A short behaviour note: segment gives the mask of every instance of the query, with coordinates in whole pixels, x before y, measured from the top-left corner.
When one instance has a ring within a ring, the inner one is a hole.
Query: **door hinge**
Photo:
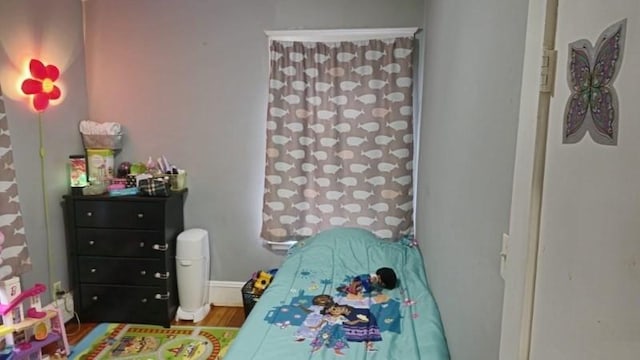
[[[557,50],[543,49],[542,64],[541,68],[540,81],[540,92],[547,93],[551,93],[553,96],[554,88],[556,71],[557,55]]]
[[[503,232],[502,237],[502,242],[500,254],[500,274],[504,281],[505,279],[505,274],[507,261],[508,253],[508,249],[509,235]]]

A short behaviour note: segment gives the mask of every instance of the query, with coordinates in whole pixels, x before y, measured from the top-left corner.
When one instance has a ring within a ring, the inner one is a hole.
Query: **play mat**
[[[238,332],[237,328],[204,327],[190,326],[174,326],[167,328],[157,326],[126,324],[109,324],[103,323],[98,326],[72,349],[70,359],[86,360],[111,359],[129,359],[133,360],[172,359],[201,359],[222,360],[226,350]]]

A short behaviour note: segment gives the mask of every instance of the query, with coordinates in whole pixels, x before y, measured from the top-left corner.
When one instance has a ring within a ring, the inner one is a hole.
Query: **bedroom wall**
[[[424,88],[418,182],[417,235],[421,242],[431,287],[439,304],[453,360],[493,360],[498,359],[503,291],[503,281],[499,274],[499,254],[501,246],[501,234],[508,231],[519,101],[528,0],[427,0],[425,5]]]
[[[268,63],[267,39],[263,30],[423,26],[423,0],[388,1],[384,0],[263,0],[259,1],[241,0],[88,0],[87,5],[87,71],[90,118],[97,121],[119,121],[126,127],[125,147],[116,160],[146,161],[147,157],[164,155],[188,172],[189,194],[185,205],[186,227],[200,227],[210,231],[212,259],[211,280],[246,281],[253,271],[279,266],[283,257],[265,248],[259,237],[264,169]]]
[[[32,271],[23,275],[23,287],[29,287],[38,282],[49,285],[49,272],[53,281],[61,280],[64,288],[68,288],[67,261],[62,213],[60,203],[61,197],[68,189],[67,163],[68,155],[83,151],[76,124],[88,114],[85,80],[84,53],[82,41],[82,19],[81,4],[79,0],[1,0],[0,5],[0,82],[4,92],[22,213],[29,252],[33,264]],[[39,57],[45,62],[57,65],[61,71],[60,85],[63,91],[63,101],[57,106],[49,108],[43,115],[44,140],[46,155],[45,171],[50,217],[51,249],[51,268],[49,269],[49,255],[47,249],[43,196],[42,198],[37,115],[32,111],[27,99],[19,91],[19,85],[24,78],[26,65],[32,57]],[[48,302],[50,298],[47,291],[42,301]]]

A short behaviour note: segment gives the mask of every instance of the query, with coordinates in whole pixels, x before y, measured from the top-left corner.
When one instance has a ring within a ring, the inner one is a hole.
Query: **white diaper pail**
[[[184,231],[178,235],[177,239],[176,260],[177,282],[178,286],[179,306],[176,316],[176,320],[192,320],[199,323],[208,313],[210,309],[208,297],[209,263],[209,242],[208,231],[201,229],[190,229]]]

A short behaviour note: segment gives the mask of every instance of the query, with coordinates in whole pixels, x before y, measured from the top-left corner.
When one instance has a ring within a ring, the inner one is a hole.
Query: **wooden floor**
[[[212,306],[211,310],[205,318],[201,322],[195,323],[191,321],[174,321],[173,325],[194,325],[209,326],[232,327],[241,327],[245,319],[243,307],[232,307]],[[78,326],[77,319],[73,319],[66,324],[66,329],[67,335],[70,345],[76,344],[94,328],[98,324],[92,323],[82,323]]]

